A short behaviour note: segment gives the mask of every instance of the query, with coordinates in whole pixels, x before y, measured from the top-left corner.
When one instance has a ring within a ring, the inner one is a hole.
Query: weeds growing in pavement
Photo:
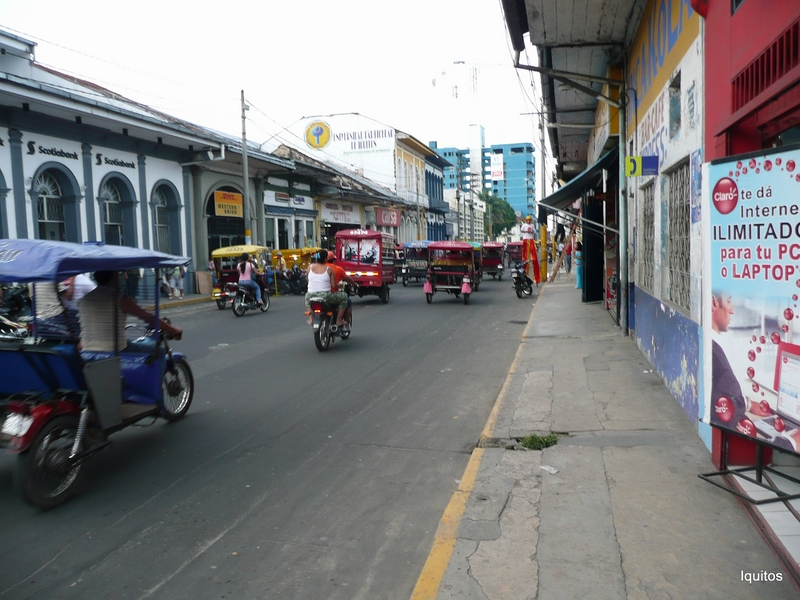
[[[551,432],[550,434],[543,436],[532,434],[525,437],[520,440],[521,445],[532,450],[542,450],[553,445],[557,444],[558,440],[557,435]]]

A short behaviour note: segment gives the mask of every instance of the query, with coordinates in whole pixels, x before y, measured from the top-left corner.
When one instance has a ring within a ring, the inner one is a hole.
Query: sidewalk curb
[[[188,298],[162,302],[164,303],[159,303],[159,310],[163,311],[170,308],[200,304],[213,301],[214,299],[209,296],[204,296],[196,298]],[[153,304],[141,307],[144,309],[151,312],[155,310],[155,305]]]
[[[412,592],[410,600],[433,600],[437,598],[440,586],[451,560],[457,539],[459,527],[474,486],[484,452],[484,447],[477,447],[472,452],[458,488],[453,494],[440,520],[431,549]],[[511,380],[516,373],[520,355],[531,323],[534,318],[538,301],[546,288],[546,282],[537,295],[526,326],[520,338],[518,348],[502,386],[493,404],[492,409],[480,435],[481,444],[493,436],[499,413],[504,401]]]

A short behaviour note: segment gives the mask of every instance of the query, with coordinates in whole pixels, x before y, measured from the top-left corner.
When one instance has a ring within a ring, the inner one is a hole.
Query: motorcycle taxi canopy
[[[47,240],[23,239],[2,239],[0,243],[0,283],[19,282],[59,281],[82,273],[100,271],[121,271],[134,268],[155,268],[176,267],[188,264],[191,259],[149,250],[91,242],[82,244]]]
[[[428,240],[419,240],[417,241],[406,242],[403,246],[406,249],[427,249],[432,242]]]

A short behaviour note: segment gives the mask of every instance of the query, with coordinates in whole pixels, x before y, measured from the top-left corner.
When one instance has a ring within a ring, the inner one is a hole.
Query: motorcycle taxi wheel
[[[233,312],[236,317],[240,317],[244,315],[246,311],[246,308],[244,298],[242,295],[237,294],[237,295],[234,299],[232,307]]]
[[[526,282],[524,285],[523,291],[524,295],[528,296],[532,295],[532,285]]]
[[[188,411],[192,403],[194,388],[193,374],[189,365],[183,358],[178,358],[171,369],[167,368],[162,379],[162,416],[167,420],[173,422],[182,419]]]
[[[268,311],[270,307],[270,299],[268,295],[264,294],[262,294],[262,298],[264,302],[262,306],[260,306],[260,310],[262,313]]]
[[[42,427],[36,436],[31,446],[25,451],[19,454],[15,468],[16,481],[19,491],[25,501],[41,509],[48,509],[63,503],[77,493],[82,472],[82,465],[69,459],[78,429],[78,417],[71,415],[63,415],[53,419]]]
[[[464,305],[468,305],[470,300],[470,296],[471,294],[466,293],[464,294],[463,295],[463,299]]]
[[[225,299],[216,299],[216,304],[219,310],[225,310],[227,305],[227,303]]]
[[[323,352],[327,350],[330,344],[331,339],[330,326],[330,321],[328,317],[320,319],[319,328],[314,331],[314,338],[315,344],[319,352]]]
[[[381,301],[383,304],[387,304],[389,302],[390,298],[390,289],[388,285],[384,284],[384,285],[381,291],[380,297]]]
[[[403,287],[407,287],[409,282],[409,281],[408,277],[404,275],[402,278],[402,283]]]

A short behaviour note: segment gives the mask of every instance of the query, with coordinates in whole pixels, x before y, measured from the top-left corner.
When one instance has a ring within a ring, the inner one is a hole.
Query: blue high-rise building
[[[490,188],[493,194],[505,199],[517,213],[523,216],[530,214],[535,217],[536,188],[535,184],[536,178],[534,148],[531,143],[518,143],[514,144],[497,144],[483,150],[483,160],[484,184],[486,188]],[[501,179],[491,180],[491,161],[492,155],[502,154],[503,158],[503,175]]]
[[[536,196],[536,178],[534,148],[531,143],[518,143],[514,144],[498,144],[483,148],[481,157],[482,169],[482,189],[505,199],[520,216],[530,215],[536,216],[535,206]],[[444,169],[444,188],[465,190],[470,188],[470,149],[446,148],[438,148],[436,142],[430,142],[430,147],[454,166]],[[493,153],[502,155],[502,178],[493,181],[491,163]]]

